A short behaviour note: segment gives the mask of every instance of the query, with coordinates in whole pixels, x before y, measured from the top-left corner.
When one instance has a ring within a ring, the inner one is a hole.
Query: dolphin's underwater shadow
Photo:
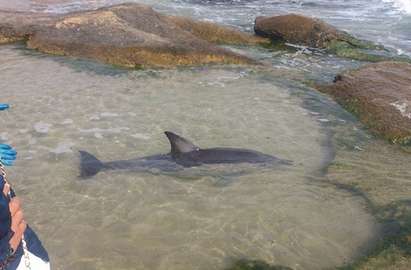
[[[85,151],[80,151],[80,178],[84,179],[92,177],[102,171],[119,170],[135,172],[144,172],[169,174],[182,171],[187,168],[198,167],[203,165],[224,164],[250,164],[263,167],[278,165],[291,165],[292,161],[279,158],[256,151],[246,149],[234,148],[214,148],[202,149],[192,143],[188,140],[166,130],[165,134],[169,140],[171,147],[170,153],[166,154],[161,154],[132,159],[126,160],[120,160],[103,162],[99,160],[91,154]],[[232,175],[233,176],[240,174],[237,172]],[[204,174],[204,170],[201,172]]]

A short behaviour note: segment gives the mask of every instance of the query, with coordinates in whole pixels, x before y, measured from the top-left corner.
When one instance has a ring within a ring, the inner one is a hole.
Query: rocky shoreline
[[[190,18],[160,14],[147,5],[129,3],[100,8],[96,10],[75,12],[61,15],[40,13],[0,11],[0,44],[23,41],[28,48],[51,54],[93,59],[105,63],[130,68],[164,68],[210,64],[239,64],[254,65],[259,63],[255,60],[227,49],[222,48],[216,45],[271,46],[272,42],[287,42],[324,50],[341,57],[374,62],[386,60],[393,60],[409,61],[409,59],[384,55],[384,48],[371,42],[360,40],[320,20],[294,14],[270,17],[257,17],[254,25],[255,35],[213,23],[194,20]]]

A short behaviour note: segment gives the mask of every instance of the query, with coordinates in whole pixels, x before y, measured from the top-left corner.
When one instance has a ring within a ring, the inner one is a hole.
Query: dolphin
[[[132,159],[126,160],[120,160],[103,162],[99,160],[91,154],[85,151],[79,151],[80,155],[80,178],[88,178],[93,176],[101,171],[116,170],[123,170],[137,172],[143,171],[148,172],[174,172],[183,170],[186,168],[195,167],[208,164],[233,164],[242,163],[271,165],[291,165],[292,161],[279,158],[256,151],[246,149],[234,148],[221,148],[223,147],[202,149],[186,139],[170,131],[165,132],[171,146],[171,151],[166,154],[161,154]]]

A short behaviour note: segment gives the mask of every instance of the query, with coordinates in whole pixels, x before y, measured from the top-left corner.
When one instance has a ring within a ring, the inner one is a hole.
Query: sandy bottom
[[[374,220],[365,210],[361,199],[329,186],[316,184],[321,178],[318,173],[328,155],[327,134],[321,126],[322,119],[303,107],[303,98],[293,94],[272,74],[268,76],[247,69],[211,68],[162,71],[120,71],[87,62],[48,57],[11,46],[2,46],[0,50],[0,77],[1,101],[10,103],[13,109],[2,113],[0,138],[16,146],[19,153],[17,165],[9,170],[19,196],[24,199],[27,218],[41,237],[50,254],[54,269],[171,269],[223,269],[233,260],[241,258],[258,259],[299,269],[321,269],[348,262],[373,240],[378,228]],[[163,130],[172,130],[191,139],[203,147],[222,146],[248,148],[295,161],[293,166],[280,168],[250,169],[244,166],[185,172],[172,175],[124,172],[103,172],[86,181],[79,180],[78,150],[88,150],[103,160],[126,159],[167,152],[170,146],[163,134]],[[225,182],[223,175],[225,170],[243,172]]]

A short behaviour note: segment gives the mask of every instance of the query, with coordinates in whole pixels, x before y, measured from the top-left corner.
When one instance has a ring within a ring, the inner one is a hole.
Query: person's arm
[[[23,216],[23,212],[21,206],[21,202],[19,198],[17,197],[12,197],[10,200],[9,204],[9,208],[11,219],[11,227],[10,227],[13,235],[9,241],[10,246],[14,252],[15,251],[16,251],[22,239],[25,230],[27,226]],[[3,193],[8,195],[10,191],[10,187],[7,183],[4,188]]]
[[[0,265],[7,264],[8,259],[12,256],[19,246],[21,242],[24,232],[27,226],[26,222],[24,220],[20,200],[16,197],[9,199],[10,187],[4,180],[2,176],[0,176],[0,189],[4,192],[1,192],[0,197]]]

